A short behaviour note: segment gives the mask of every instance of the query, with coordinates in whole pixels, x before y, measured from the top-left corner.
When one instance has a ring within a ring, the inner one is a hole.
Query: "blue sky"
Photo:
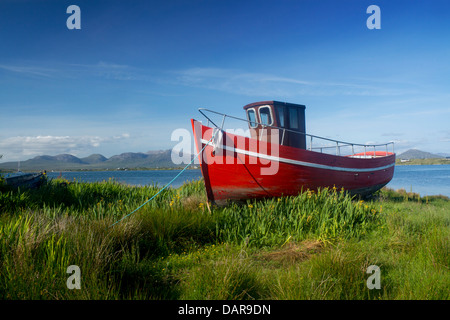
[[[110,156],[124,152],[143,152],[174,147],[179,142],[170,140],[172,132],[180,127],[190,131],[190,118],[202,119],[197,107],[205,107],[243,117],[242,105],[263,100],[277,100],[306,105],[306,128],[308,133],[359,143],[378,143],[394,141],[397,153],[413,148],[431,152],[450,152],[450,1],[351,0],[205,1],[134,1],[62,0],[49,1],[1,0],[0,5],[0,152],[4,161],[26,160],[37,155],[69,153],[82,157],[95,153]],[[66,25],[68,5],[77,4],[81,10],[81,30],[69,30]],[[381,9],[381,29],[368,30],[366,9],[374,3]]]

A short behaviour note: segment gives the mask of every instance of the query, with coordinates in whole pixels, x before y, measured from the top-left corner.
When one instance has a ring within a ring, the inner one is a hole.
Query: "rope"
[[[109,226],[112,227],[131,215],[133,214],[140,209],[157,196],[170,185],[186,170],[203,151],[206,147],[210,141],[212,141],[215,135],[214,133],[211,138],[205,145],[197,155],[186,165],[184,169],[177,174],[174,178],[159,191],[149,199],[146,201],[132,212],[126,215],[119,220],[112,224],[112,225]]]

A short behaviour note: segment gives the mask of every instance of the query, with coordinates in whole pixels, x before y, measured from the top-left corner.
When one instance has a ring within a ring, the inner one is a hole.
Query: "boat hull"
[[[13,188],[26,188],[30,189],[37,188],[44,182],[45,177],[43,173],[28,173],[6,178],[5,180],[7,185]]]
[[[191,119],[197,151],[203,150],[198,157],[205,183],[208,200],[219,205],[229,200],[239,200],[297,195],[303,190],[316,190],[320,188],[331,188],[344,189],[350,193],[366,196],[378,190],[388,183],[393,177],[395,162],[395,154],[386,152],[381,157],[378,153],[373,159],[370,152],[365,153],[365,157],[358,157],[338,156],[302,149],[279,145],[227,133],[221,132],[221,140],[212,135],[219,133],[193,119]]]

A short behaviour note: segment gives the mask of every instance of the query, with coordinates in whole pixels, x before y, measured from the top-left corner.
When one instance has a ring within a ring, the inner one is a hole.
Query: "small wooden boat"
[[[40,186],[44,181],[45,177],[45,173],[26,173],[22,174],[18,174],[11,176],[5,178],[5,183],[9,186],[15,188],[36,188]]]
[[[238,200],[295,195],[302,191],[329,188],[343,189],[352,194],[366,196],[380,189],[392,179],[395,165],[395,155],[392,142],[378,145],[365,145],[334,140],[305,133],[305,106],[296,104],[273,101],[262,101],[243,106],[247,116],[246,120],[202,108],[198,110],[208,119],[208,124],[204,125],[197,120],[191,119],[197,152],[203,150],[198,156],[209,202],[221,205],[228,200]],[[235,134],[222,129],[227,118],[248,122],[250,135]],[[204,112],[223,118],[221,126],[216,125]]]

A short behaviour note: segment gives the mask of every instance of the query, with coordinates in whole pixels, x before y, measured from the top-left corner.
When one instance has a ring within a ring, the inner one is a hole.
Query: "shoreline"
[[[411,159],[403,162],[399,159],[396,160],[395,165],[444,165],[450,165],[450,159],[442,158],[432,158],[428,159]]]

